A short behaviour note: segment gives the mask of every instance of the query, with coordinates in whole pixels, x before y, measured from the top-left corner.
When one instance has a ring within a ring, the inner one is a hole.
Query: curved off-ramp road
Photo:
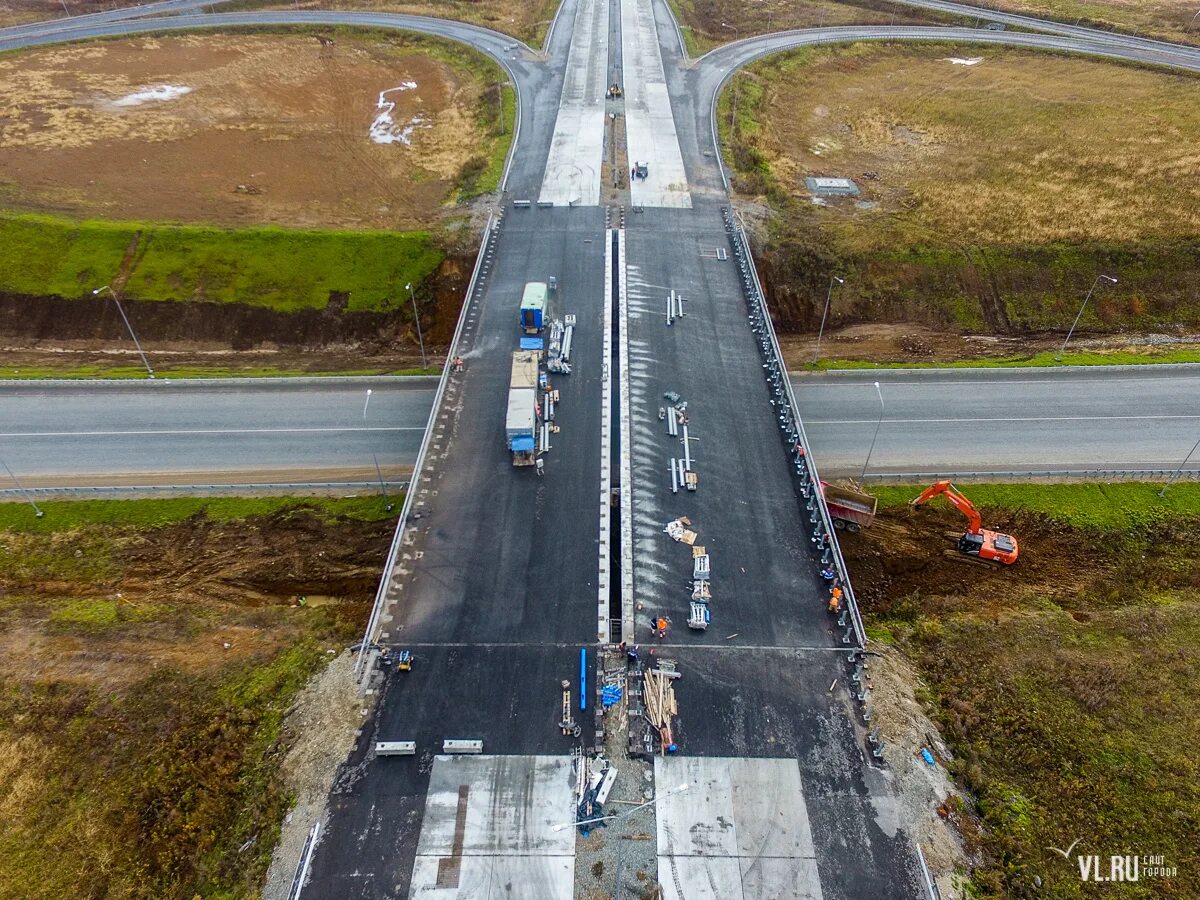
[[[686,61],[666,0],[565,0],[544,54],[484,29],[412,17],[346,12],[194,14],[0,33],[0,49],[166,29],[338,24],[416,30],[470,43],[506,66],[520,95],[520,125],[506,179],[508,199],[549,201],[507,208],[501,228],[490,234],[452,352],[471,355],[466,373],[447,375],[425,439],[427,452],[405,504],[415,517],[396,534],[367,637],[415,652],[416,668],[369,681],[381,693],[332,793],[304,888],[304,898],[533,897],[561,900],[596,890],[627,896],[638,883],[575,838],[568,738],[559,729],[562,679],[595,698],[595,650],[611,642],[651,643],[652,616],[686,617],[691,554],[663,534],[664,521],[688,515],[711,553],[712,632],[675,627],[656,649],[678,665],[679,753],[654,758],[655,803],[609,829],[615,846],[627,824],[645,837],[646,866],[669,900],[847,900],[925,896],[913,835],[937,817],[913,813],[895,797],[892,771],[871,761],[861,701],[848,692],[844,650],[860,639],[832,617],[817,571],[826,554],[796,484],[747,304],[739,268],[716,251],[738,247],[721,212],[728,200],[712,125],[713,100],[731,69],[764,54],[815,41],[977,39],[1191,68],[1192,52],[1113,41],[1109,35],[1021,35],[956,29],[852,28],[799,32],[738,42],[695,62]],[[578,316],[570,376],[553,381],[561,400],[543,478],[511,465],[502,427],[522,284],[551,274],[558,280],[557,313]],[[603,210],[588,172],[612,173],[606,118],[595,114],[606,68],[643,79],[621,105],[630,157],[649,161],[651,176],[628,190],[625,210]],[[665,390],[686,396],[693,444],[681,451],[655,416]],[[672,491],[666,462],[688,454],[700,478],[696,493]],[[607,725],[592,701],[586,711],[572,703],[587,748]],[[687,297],[686,316],[667,329],[661,317],[668,287]],[[413,741],[417,757],[379,757],[375,741]],[[480,756],[445,756],[443,740],[481,740]],[[646,783],[623,756],[619,763],[636,796]],[[558,154],[554,171],[580,175],[545,178],[550,153]],[[901,751],[893,766],[919,765]],[[278,858],[287,879],[297,860]],[[571,131],[590,129],[571,149]]]

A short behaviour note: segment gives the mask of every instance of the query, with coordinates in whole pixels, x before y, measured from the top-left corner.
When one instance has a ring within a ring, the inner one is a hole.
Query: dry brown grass
[[[469,22],[517,37],[536,48],[540,46],[558,7],[560,0],[295,0],[245,0],[237,4],[239,8],[313,9],[338,9],[401,13],[434,17]]]
[[[410,0],[304,0],[280,2],[276,0],[236,0],[222,5],[220,11],[248,8],[315,9],[361,9],[384,12],[398,12],[472,22],[539,44],[558,5],[558,0]],[[63,17],[63,3],[73,16],[134,5],[134,0],[0,0],[0,27],[7,27],[30,21]]]
[[[1042,244],[1085,241],[1126,242],[1200,235],[1200,79],[1078,59],[1007,50],[924,45],[916,47],[863,46],[799,53],[760,65],[753,75],[763,90],[754,118],[758,134],[744,136],[765,156],[780,187],[799,196],[806,194],[803,179],[808,174],[857,177],[865,199],[880,205],[865,211],[848,202],[835,203],[815,216],[844,252],[872,252],[910,246]],[[954,65],[948,57],[982,57],[975,66]]]
[[[796,29],[861,24],[928,24],[934,20],[927,14],[882,0],[864,0],[856,5],[835,0],[669,0],[688,44],[688,52],[695,57],[724,43],[754,35]]]

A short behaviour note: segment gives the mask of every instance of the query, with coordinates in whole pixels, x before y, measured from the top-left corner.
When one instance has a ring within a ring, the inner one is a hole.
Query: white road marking
[[[568,56],[562,93],[539,200],[557,205],[599,206],[604,137],[607,64],[608,0],[581,0],[576,15]]]
[[[633,206],[691,208],[692,204],[667,87],[651,0],[621,0],[623,84],[625,95],[626,131],[629,166],[641,161],[648,164],[648,177],[631,181],[631,201]]]
[[[659,881],[668,900],[823,900],[798,763],[795,759],[697,758],[670,756],[655,759],[655,781],[661,797],[656,810]],[[662,794],[685,782],[690,786],[687,790]]]

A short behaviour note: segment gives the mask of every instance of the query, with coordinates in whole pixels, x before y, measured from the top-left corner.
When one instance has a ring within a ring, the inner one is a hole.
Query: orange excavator
[[[1013,565],[1017,561],[1019,553],[1017,541],[1010,535],[982,528],[980,513],[973,503],[949,481],[940,481],[927,488],[916,498],[910,502],[910,507],[917,508],[939,495],[944,495],[948,501],[968,518],[967,533],[947,535],[955,540],[957,553],[989,564]]]

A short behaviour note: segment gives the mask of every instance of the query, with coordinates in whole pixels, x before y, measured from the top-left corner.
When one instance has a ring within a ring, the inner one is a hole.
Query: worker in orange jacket
[[[840,607],[840,603],[843,593],[843,592],[840,586],[834,586],[831,592],[831,598],[829,604],[829,610],[836,613]]]

